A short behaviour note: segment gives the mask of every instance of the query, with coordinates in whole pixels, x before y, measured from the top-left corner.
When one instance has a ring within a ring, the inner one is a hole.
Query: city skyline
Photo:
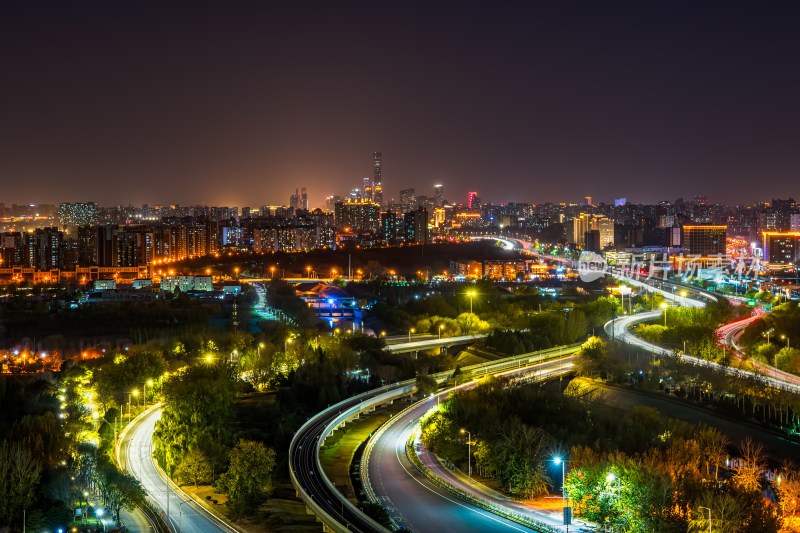
[[[477,190],[485,202],[518,201],[536,203],[625,196],[643,204],[699,194],[730,204],[796,195],[798,107],[793,102],[800,86],[793,6],[759,8],[728,4],[723,11],[711,5],[507,5],[494,8],[479,4],[420,6],[229,4],[223,11],[216,4],[126,6],[103,4],[80,7],[54,3],[45,6],[13,5],[1,38],[7,80],[0,87],[4,118],[0,133],[0,169],[6,202],[36,203],[93,199],[105,204],[172,203],[246,204],[251,197],[267,203],[282,201],[297,187],[308,187],[312,206],[372,173],[370,154],[381,151],[384,198],[396,198],[401,188],[426,190],[441,182],[453,199]]]

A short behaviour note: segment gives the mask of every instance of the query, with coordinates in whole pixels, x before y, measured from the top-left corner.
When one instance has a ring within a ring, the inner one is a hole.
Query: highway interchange
[[[446,523],[446,529],[460,531],[530,531],[526,527],[460,501],[450,493],[432,484],[413,467],[406,456],[405,445],[412,427],[430,405],[424,402],[407,411],[376,438],[365,466],[368,482],[377,498],[391,513],[396,523],[417,532],[440,531]],[[386,531],[382,527],[361,513],[333,487],[322,472],[318,455],[320,440],[343,411],[355,408],[367,399],[402,389],[404,385],[400,384],[372,391],[361,396],[349,399],[314,417],[297,433],[290,447],[290,466],[300,495],[310,507],[316,507],[327,525],[338,531]],[[163,510],[171,531],[196,531],[202,533],[233,530],[195,503],[171,482],[167,482],[152,459],[152,434],[161,410],[153,409],[136,421],[122,447],[126,465],[143,484],[152,502]],[[606,331],[618,339],[659,356],[676,356],[673,352],[651,344],[631,334],[629,329],[633,324],[660,316],[661,310],[620,317],[606,324]],[[668,300],[683,306],[703,306],[702,302],[675,294],[640,281],[626,280],[626,282],[659,292]],[[438,343],[438,339],[426,339],[393,345],[404,345],[398,351],[424,350]],[[762,376],[771,385],[800,391],[800,381],[793,377],[795,384],[778,376]],[[542,364],[567,372],[570,362],[568,357]],[[719,366],[684,354],[686,360],[708,366]],[[536,518],[556,526],[554,517],[538,514]],[[731,340],[734,332],[724,337]]]

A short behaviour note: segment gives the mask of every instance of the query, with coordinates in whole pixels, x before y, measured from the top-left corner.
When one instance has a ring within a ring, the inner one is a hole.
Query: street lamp
[[[294,340],[290,337],[288,337],[285,341],[285,348],[284,353],[286,354],[288,351],[288,345],[292,343],[293,341]]]
[[[444,328],[444,324],[440,324],[438,329],[438,333],[439,339],[441,339],[441,335],[442,331]]]
[[[415,332],[415,328],[411,328],[409,331],[409,344],[411,341],[411,334]]]
[[[620,479],[616,477],[615,473],[611,472],[606,476],[607,483],[613,484],[616,480],[618,492],[617,490],[616,495],[618,500],[619,498],[619,493],[618,491],[621,490],[621,479]]]
[[[148,380],[148,381],[144,383],[144,407],[146,411],[147,405],[146,406],[147,397],[147,387],[149,384],[152,388],[153,382],[152,380]]]
[[[667,303],[661,303],[660,306],[664,311],[663,310],[664,316],[664,326],[666,329],[667,325],[667,311],[666,311],[669,306]]]
[[[188,502],[183,501],[179,503],[179,533],[182,533],[182,505]]]
[[[467,294],[469,298],[470,302],[470,314],[472,314],[473,310],[473,299],[476,294],[476,292],[474,291],[469,291]]]
[[[684,290],[683,292],[682,290],[680,294],[682,298],[683,299],[681,303],[682,306],[685,306],[686,303],[685,300],[687,296],[687,291]]]
[[[790,346],[790,341],[789,337],[785,335],[781,335],[781,339],[783,340],[784,338],[786,341],[786,347],[789,348]]]
[[[95,515],[102,525],[103,530],[105,533],[105,523],[102,518],[102,517],[104,513],[104,509],[102,508],[99,508],[95,509]]]
[[[138,397],[139,393],[138,389],[134,389],[132,392],[133,396],[136,397],[137,397],[137,405],[138,403]]]
[[[553,461],[556,466],[561,465],[562,467],[562,502],[563,516],[564,524],[568,526],[571,521],[568,518],[567,504],[565,484],[565,469],[566,461],[559,456],[554,456]]]
[[[468,445],[468,477],[470,485],[471,483],[471,432],[462,428],[460,431],[463,434],[467,433],[468,439],[467,443]]]
[[[260,350],[265,347],[264,343],[259,343],[257,347],[257,354],[259,358],[260,356]]]
[[[702,510],[704,509],[708,511],[709,517],[709,530],[708,528],[709,533],[711,533],[712,529],[712,522],[711,513],[711,509],[707,507],[699,506],[699,509]],[[704,514],[702,512],[701,510],[701,514]]]

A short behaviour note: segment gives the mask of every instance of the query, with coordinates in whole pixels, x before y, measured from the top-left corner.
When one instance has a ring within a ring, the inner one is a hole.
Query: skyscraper
[[[372,198],[373,202],[381,206],[383,198],[382,199],[381,159],[382,155],[381,152],[373,152],[373,196]]]
[[[307,191],[306,187],[302,187],[301,190],[301,205],[302,209],[308,211],[309,207]]]
[[[440,207],[444,204],[443,189],[443,185],[439,184],[434,185],[434,200],[436,207]]]

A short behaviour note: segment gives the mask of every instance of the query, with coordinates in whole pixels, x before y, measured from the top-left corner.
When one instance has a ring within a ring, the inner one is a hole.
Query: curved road
[[[434,485],[415,469],[406,455],[406,444],[413,428],[421,416],[432,406],[432,399],[409,410],[395,420],[378,436],[367,459],[367,475],[375,495],[389,511],[397,525],[406,527],[418,533],[446,531],[471,532],[499,531],[508,532],[529,532],[529,528],[463,502],[447,491]],[[573,355],[533,367],[544,375],[572,370]],[[531,512],[531,517],[556,526],[561,522],[546,514]],[[499,375],[511,375],[515,373],[532,373],[532,367],[514,370]],[[497,500],[498,504],[509,505],[509,501]],[[511,509],[516,512],[523,511],[512,504]],[[453,478],[449,478],[452,483],[457,481]]]
[[[756,307],[751,316],[725,325],[717,329],[717,333],[718,339],[734,351],[736,358],[742,360],[747,358],[741,346],[737,342],[739,336],[746,327],[766,313],[762,308]],[[760,372],[770,377],[780,381],[800,386],[800,377],[780,370],[772,366],[750,359],[749,361],[752,366]]]
[[[607,333],[624,343],[640,348],[655,355],[677,357],[686,362],[715,369],[733,375],[755,378],[770,386],[795,392],[800,392],[800,380],[795,376],[786,377],[785,373],[778,371],[765,375],[723,365],[685,354],[679,355],[670,350],[646,341],[629,332],[629,328],[636,323],[662,316],[662,311],[653,311],[619,318],[608,322],[605,326]]]
[[[164,512],[164,518],[171,531],[181,533],[183,529],[191,533],[230,533],[234,531],[189,498],[173,484],[161,476],[154,462],[152,440],[155,424],[161,416],[161,408],[152,408],[134,422],[120,448],[123,465],[141,482],[154,506]]]
[[[385,393],[399,386],[391,386],[378,389],[354,397],[337,404],[340,410],[328,412],[325,416],[315,416],[310,424],[300,428],[291,442],[289,453],[290,471],[295,473],[298,482],[302,488],[301,497],[306,496],[313,499],[326,513],[340,523],[344,522],[347,530],[366,532],[383,532],[387,531],[358,510],[349,502],[344,502],[336,489],[329,485],[321,474],[318,453],[318,445],[326,427],[338,417],[339,413],[357,405],[364,399]]]

